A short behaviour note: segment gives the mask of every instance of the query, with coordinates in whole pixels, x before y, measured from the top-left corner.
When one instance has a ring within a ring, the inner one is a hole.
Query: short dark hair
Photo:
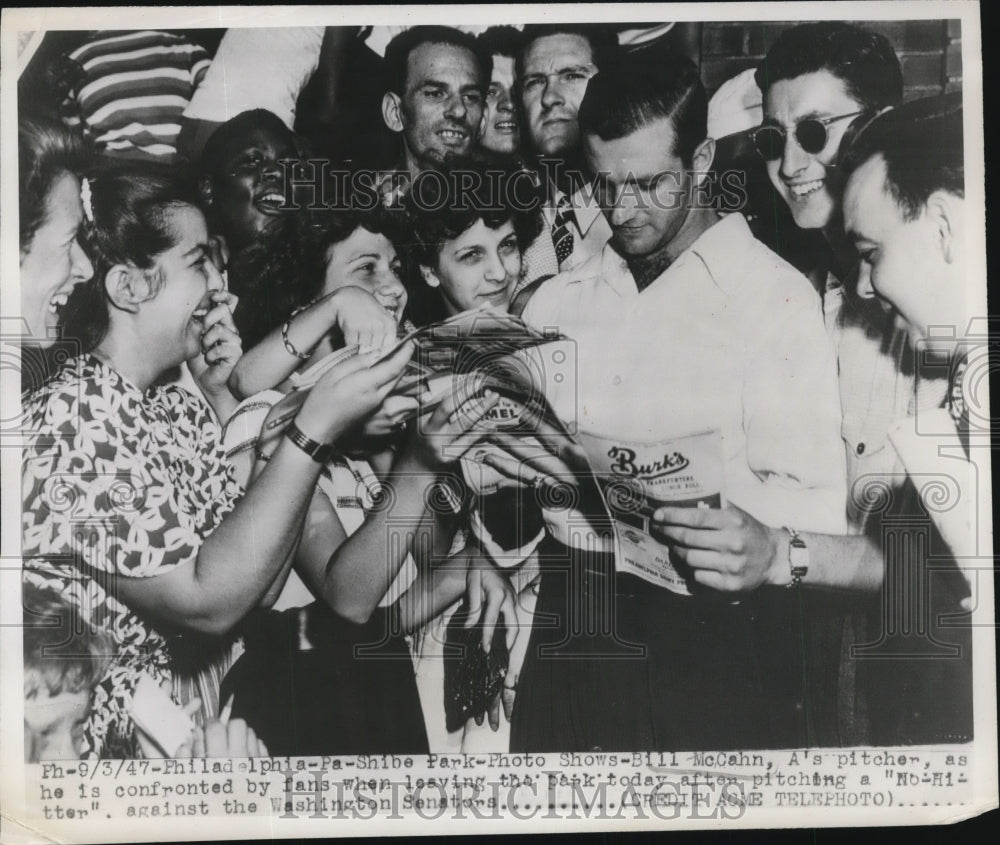
[[[89,179],[92,216],[83,226],[84,246],[94,266],[94,275],[89,281],[76,286],[68,301],[64,320],[66,336],[80,340],[85,351],[95,348],[105,336],[109,326],[109,302],[105,287],[106,273],[117,264],[126,264],[146,272],[151,271],[160,255],[175,243],[177,236],[170,219],[170,212],[175,208],[188,205],[197,208],[194,193],[173,171],[163,165],[135,163],[127,165],[111,165]],[[150,276],[153,297],[158,293],[159,281]]]
[[[522,32],[512,26],[505,25],[503,26],[493,26],[488,28],[477,37],[477,44],[482,52],[491,56],[500,55],[516,59],[521,47],[523,36]]]
[[[444,317],[439,296],[429,300],[427,286],[422,283],[419,266],[437,268],[442,248],[446,243],[457,238],[481,220],[493,230],[511,221],[522,254],[541,231],[540,212],[541,199],[533,173],[518,167],[511,158],[497,157],[484,161],[463,160],[437,170],[421,172],[414,180],[404,201],[403,222],[407,235],[402,247],[410,299],[409,312],[414,323],[420,325]]]
[[[274,113],[265,109],[253,109],[242,112],[223,123],[215,129],[205,144],[197,166],[198,175],[211,178],[217,175],[220,169],[227,164],[226,159],[231,143],[243,139],[251,129],[261,125],[289,138],[300,155],[302,151],[300,140],[290,128]]]
[[[575,23],[530,24],[525,26],[521,36],[521,45],[515,63],[515,77],[523,77],[523,63],[526,52],[535,41],[541,38],[556,35],[576,35],[585,39],[590,46],[593,63],[600,71],[611,64],[619,52],[616,33],[606,25]]]
[[[81,138],[60,123],[39,118],[20,118],[18,126],[19,186],[19,239],[22,252],[29,247],[37,229],[44,224],[48,214],[48,198],[54,184],[64,174],[80,176],[86,166],[86,150]]]
[[[912,101],[896,109],[889,110],[868,124],[845,153],[842,166],[845,179],[859,166],[875,156],[880,156],[886,164],[885,190],[896,202],[906,220],[914,220],[919,216],[928,199],[935,191],[942,190],[964,197],[963,96],[959,93]]]
[[[647,55],[637,53],[626,55],[591,79],[579,110],[580,133],[596,135],[603,140],[622,138],[658,119],[669,118],[674,132],[674,152],[685,165],[690,165],[695,151],[707,136],[707,95],[694,63],[686,57],[678,55]]]
[[[770,87],[777,82],[824,70],[843,81],[848,94],[866,109],[875,111],[902,103],[903,79],[899,61],[888,39],[881,35],[844,22],[820,22],[799,25],[782,32],[756,70],[755,79],[759,88],[766,95]]]
[[[320,294],[324,283],[329,252],[331,248],[346,240],[360,227],[371,233],[385,235],[395,246],[401,237],[401,211],[389,210],[380,205],[364,210],[356,209],[348,199],[342,207],[310,216],[310,224],[303,234],[303,278],[309,280],[309,285],[301,285],[298,299],[288,303],[295,308],[306,305]],[[290,314],[282,313],[277,315],[282,323]]]
[[[492,53],[485,53],[478,45],[475,36],[452,27],[437,25],[422,25],[409,28],[395,36],[386,47],[382,66],[383,78],[386,90],[391,91],[401,96],[405,91],[409,57],[413,50],[424,44],[444,44],[466,49],[473,54],[483,74],[482,84],[484,92],[489,83],[492,72]]]

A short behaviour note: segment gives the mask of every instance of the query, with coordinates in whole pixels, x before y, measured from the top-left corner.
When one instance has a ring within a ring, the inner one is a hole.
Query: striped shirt
[[[71,52],[67,58],[78,67],[78,76],[63,104],[63,119],[70,127],[80,127],[102,153],[119,157],[170,162],[175,155],[181,116],[211,63],[208,53],[201,47],[170,33],[155,31],[138,31],[100,35]]]

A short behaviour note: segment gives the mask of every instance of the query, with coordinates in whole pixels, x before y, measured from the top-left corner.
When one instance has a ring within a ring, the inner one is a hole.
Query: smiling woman
[[[79,175],[85,164],[82,147],[70,132],[60,126],[23,118],[19,124],[19,166],[20,280],[22,311],[29,332],[30,342],[44,347],[52,344],[57,337],[59,314],[74,286],[90,278],[94,271],[78,240],[78,231],[84,216]]]
[[[246,347],[254,346],[282,321],[275,317],[312,298],[317,292],[318,279],[304,269],[305,254],[303,250],[308,224],[303,212],[291,205],[292,198],[285,195],[284,163],[300,159],[299,141],[292,131],[274,114],[261,108],[241,113],[220,126],[208,140],[198,166],[198,195],[221,259],[228,270],[228,285],[242,300],[234,316]]]
[[[74,601],[82,618],[114,633],[117,656],[98,681],[94,708],[81,741],[85,754],[134,754],[136,737],[130,709],[134,688],[145,675],[171,690],[181,704],[199,697],[204,720],[214,717],[218,702],[218,681],[231,659],[229,633],[253,607],[280,591],[320,467],[300,443],[333,441],[381,402],[406,360],[399,358],[353,375],[337,367],[320,380],[295,417],[299,440],[282,439],[267,468],[242,492],[224,458],[219,426],[202,399],[177,386],[156,386],[162,373],[190,358],[200,388],[208,399],[227,390],[228,378],[243,349],[231,315],[236,298],[223,289],[221,277],[209,255],[209,238],[203,214],[177,184],[148,169],[106,172],[92,180],[92,218],[85,226],[97,273],[70,298],[75,336],[84,338],[86,353],[73,358],[25,403],[23,550],[27,570]],[[76,515],[95,529],[80,533],[60,505],[72,499]]]
[[[470,309],[486,307],[507,311],[521,276],[523,251],[537,235],[540,225],[536,210],[529,200],[533,193],[533,184],[525,171],[471,164],[463,168],[423,173],[415,180],[407,198],[406,213],[413,235],[412,241],[407,244],[411,297],[411,315],[415,324],[424,325]]]

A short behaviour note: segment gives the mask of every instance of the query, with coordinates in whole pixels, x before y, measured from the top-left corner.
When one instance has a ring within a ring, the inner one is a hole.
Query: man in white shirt
[[[970,353],[989,354],[982,339],[964,344],[931,333],[929,326],[952,326],[963,332],[978,309],[985,313],[985,286],[967,277],[961,94],[910,102],[879,117],[862,132],[840,164],[845,182],[843,201],[845,227],[861,256],[858,294],[867,298],[876,296],[892,306],[929,364],[950,371],[952,382],[943,409],[913,412],[889,426],[881,421],[910,476],[902,483],[890,476],[869,475],[885,515],[895,499],[900,516],[886,516],[881,536],[835,536],[803,532],[800,538],[808,552],[807,569],[801,573],[802,584],[853,590],[856,596],[883,590],[880,624],[854,653],[878,658],[879,670],[868,679],[873,740],[887,745],[950,743],[972,739],[972,628],[958,615],[971,607],[969,592],[977,586],[972,572],[966,571],[967,585],[958,566],[976,555],[975,530],[982,519],[972,469],[961,462],[959,442],[969,451],[970,421],[964,392],[974,380],[961,377]],[[789,582],[788,559],[775,552],[779,532],[751,520],[731,525],[719,514],[694,514],[667,507],[654,516],[668,539],[680,531],[704,553],[700,565],[726,579],[728,589],[746,589],[749,584]],[[945,509],[920,502],[944,475],[957,490]],[[770,532],[773,541],[737,555],[730,550],[751,545],[746,538]],[[954,420],[950,439],[941,418]],[[941,531],[932,530],[932,515]]]
[[[765,524],[843,531],[845,487],[834,355],[823,325],[819,299],[806,279],[756,240],[738,213],[721,220],[703,200],[704,173],[711,167],[714,145],[706,136],[706,96],[694,65],[688,59],[637,58],[620,61],[591,79],[579,113],[584,152],[613,235],[602,251],[580,266],[543,284],[529,301],[523,317],[537,328],[556,327],[575,341],[577,356],[575,390],[566,379],[546,392],[559,417],[585,431],[650,442],[712,429],[721,431],[727,512],[753,515]],[[735,605],[695,568],[687,569],[695,595],[678,595],[613,568],[607,534],[583,530],[580,514],[547,512],[551,539],[541,548],[543,579],[535,617],[558,620],[544,627],[536,623],[520,679],[512,726],[512,749],[551,750],[774,747],[804,743],[810,729],[803,723],[801,675],[789,670],[800,662],[791,627],[803,624],[784,590],[741,593]],[[644,650],[638,658],[628,643]]]

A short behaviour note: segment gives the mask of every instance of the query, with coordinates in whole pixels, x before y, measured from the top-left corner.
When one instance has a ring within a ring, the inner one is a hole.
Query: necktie
[[[576,226],[575,216],[568,197],[564,193],[558,200],[556,214],[552,231],[552,239],[557,259],[561,268],[563,264],[573,251],[574,243],[574,230]]]

